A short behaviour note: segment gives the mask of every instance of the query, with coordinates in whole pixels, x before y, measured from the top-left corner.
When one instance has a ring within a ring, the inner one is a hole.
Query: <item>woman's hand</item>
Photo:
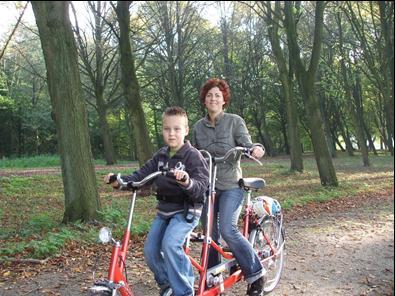
[[[252,148],[252,151],[251,156],[252,156],[257,159],[259,159],[263,157],[265,153],[264,149],[260,146],[256,146]]]
[[[175,169],[173,172],[176,180],[180,184],[187,187],[188,186],[190,182],[190,178],[188,173],[186,171],[182,170]]]
[[[119,188],[119,184],[117,180],[116,179],[115,177],[114,179],[115,174],[114,173],[110,173],[104,177],[104,181],[106,184],[110,184],[114,189],[118,189]],[[115,179],[115,181],[111,181],[113,180]]]

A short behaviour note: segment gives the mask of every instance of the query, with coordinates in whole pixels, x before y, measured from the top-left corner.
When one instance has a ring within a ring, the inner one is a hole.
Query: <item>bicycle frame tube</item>
[[[122,296],[133,296],[133,293],[127,282],[123,271],[125,264],[126,256],[129,244],[131,224],[133,215],[136,196],[137,192],[134,190],[129,210],[128,223],[123,236],[122,245],[117,241],[113,247],[111,261],[108,273],[108,280],[115,283],[125,285],[118,290]]]
[[[215,189],[215,183],[217,168],[215,164],[212,171],[212,176],[210,176],[210,180],[213,180],[210,185],[210,192],[209,201],[207,205],[207,223],[205,231],[205,237],[203,243],[201,259],[201,265],[195,260],[190,256],[189,257],[193,266],[198,269],[200,276],[198,290],[196,294],[198,296],[216,296],[225,291],[225,289],[229,288],[242,279],[243,275],[241,270],[236,271],[231,275],[223,280],[222,284],[206,289],[205,286],[206,286],[207,272],[208,256],[210,248],[213,248],[219,252],[224,258],[229,259],[234,259],[233,255],[226,252],[217,244],[213,241],[211,237],[212,231],[212,227],[214,215],[213,207],[215,203],[216,194]],[[248,195],[247,200],[247,206],[250,200],[250,195]],[[248,232],[248,223],[244,230]],[[244,222],[248,221],[248,215],[247,215]]]
[[[200,276],[198,288],[195,296],[217,296],[224,292],[224,290],[231,287],[243,278],[243,274],[241,270],[237,270],[230,275],[214,286],[206,289],[206,283],[208,272],[207,266],[208,264],[208,255],[211,248],[213,248],[218,252],[226,259],[231,260],[235,257],[230,253],[224,251],[211,237],[214,217],[214,206],[216,197],[215,184],[217,169],[216,163],[211,168],[211,161],[210,163],[210,170],[209,179],[211,180],[207,205],[206,220],[207,221],[205,229],[201,257],[201,265],[189,255],[189,240],[187,240],[186,254],[187,254],[192,264],[199,272]],[[252,190],[247,190],[245,213],[243,220],[243,236],[248,239],[249,231],[249,219],[252,213],[251,204],[251,196]],[[218,266],[219,269],[227,267]]]
[[[249,218],[251,214],[251,190],[248,190],[247,193],[247,199],[246,203],[244,219],[243,228],[243,234],[248,240],[249,230]]]

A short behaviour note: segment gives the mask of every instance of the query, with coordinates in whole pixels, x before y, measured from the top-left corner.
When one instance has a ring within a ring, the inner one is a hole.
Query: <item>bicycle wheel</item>
[[[282,218],[281,213],[277,216],[273,217],[268,217],[256,228],[251,231],[250,236],[250,242],[257,253],[266,271],[265,277],[264,290],[267,293],[271,292],[277,285],[280,280],[284,265],[284,232],[281,226]],[[274,255],[276,251],[276,257]]]

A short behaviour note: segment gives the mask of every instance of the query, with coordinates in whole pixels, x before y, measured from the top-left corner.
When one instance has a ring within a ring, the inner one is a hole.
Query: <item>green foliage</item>
[[[143,215],[136,214],[134,218],[134,222],[132,226],[132,233],[139,236],[144,234],[148,232],[150,228],[152,220],[147,217],[146,217]]]
[[[53,233],[55,232],[49,232],[44,239],[40,240],[34,240],[25,246],[27,247],[35,258],[45,258],[53,255],[57,253],[62,248],[63,248],[67,240],[75,239],[74,233],[66,228],[62,228],[59,232]]]
[[[10,158],[6,158],[0,159],[0,168],[31,168],[56,167],[60,167],[61,161],[59,155],[39,155],[37,156],[15,157]],[[95,159],[94,162],[95,165],[105,165],[105,160],[101,159]],[[126,164],[129,162],[121,161],[117,164]]]
[[[40,155],[38,156],[10,158],[8,158],[0,159],[0,168],[24,168],[45,167],[55,167],[60,166],[60,160],[59,156],[55,155]]]
[[[12,242],[8,242],[10,243],[6,243],[0,250],[0,257],[4,257],[2,256],[9,257],[13,256],[16,254],[23,252],[26,246],[26,243],[24,242],[18,242],[16,243]]]
[[[105,223],[110,223],[118,225],[124,225],[126,222],[125,214],[120,210],[122,209],[116,209],[112,207],[106,207],[102,210],[97,212],[99,213],[99,219]]]
[[[29,229],[31,233],[32,232],[40,232],[44,230],[48,230],[54,227],[55,227],[56,223],[54,222],[53,218],[48,215],[48,213],[40,213],[36,215],[31,217],[28,223],[28,225],[27,229]]]
[[[100,227],[105,225],[111,228],[115,239],[120,239],[123,233],[130,204],[130,193],[115,191],[101,181],[103,176],[108,170],[103,169],[96,174],[98,181],[99,191],[105,193],[101,200],[102,207],[98,221],[100,225],[85,224],[80,222],[64,225],[60,224],[64,212],[61,175],[13,176],[0,178],[0,250],[0,256],[12,257],[17,256],[23,257],[45,258],[60,253],[70,240],[77,241],[82,244],[90,244],[97,243],[97,234]],[[371,157],[372,166],[368,168],[363,168],[360,156],[350,157],[340,152],[334,162],[338,175],[340,185],[335,188],[328,188],[321,186],[314,157],[307,155],[304,159],[305,171],[301,173],[289,172],[289,159],[283,157],[267,158],[262,159],[264,166],[259,166],[250,161],[243,162],[243,177],[263,177],[268,185],[256,194],[271,196],[279,200],[284,209],[290,209],[297,205],[303,205],[313,202],[323,202],[335,198],[348,198],[369,192],[381,192],[386,189],[393,188],[393,157],[383,154]],[[151,196],[136,198],[135,209],[132,224],[132,234],[139,236],[146,234],[156,213],[156,199]],[[129,167],[124,172],[131,172]]]
[[[107,225],[112,225],[113,229],[113,235],[116,237],[120,237],[123,232],[127,222],[127,212],[129,204],[124,201],[117,201],[112,201],[112,204],[103,208],[99,213],[99,221],[100,221]],[[131,232],[136,235],[141,235],[148,232],[151,222],[151,217],[147,217],[146,215],[137,213],[135,212],[133,216],[133,220]],[[141,202],[141,200],[136,202],[136,207]]]

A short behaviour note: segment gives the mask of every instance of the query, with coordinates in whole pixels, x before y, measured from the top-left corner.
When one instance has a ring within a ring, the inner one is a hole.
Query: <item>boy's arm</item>
[[[129,175],[122,175],[121,178],[124,182],[139,181],[143,179],[148,175],[156,171],[157,169],[158,158],[156,153],[153,157],[153,158],[147,161],[143,166],[143,167]],[[104,177],[104,182],[107,184],[111,184],[114,189],[119,189],[120,185],[116,179],[116,174],[112,173],[110,173]],[[152,181],[147,183],[147,185],[149,185],[154,181],[152,180]]]
[[[190,169],[187,169],[189,176],[190,180],[188,186],[184,187],[184,191],[188,196],[191,201],[201,200],[203,195],[205,194],[208,189],[209,185],[209,172],[207,163],[199,151],[195,150],[194,153],[191,153],[187,166]]]

